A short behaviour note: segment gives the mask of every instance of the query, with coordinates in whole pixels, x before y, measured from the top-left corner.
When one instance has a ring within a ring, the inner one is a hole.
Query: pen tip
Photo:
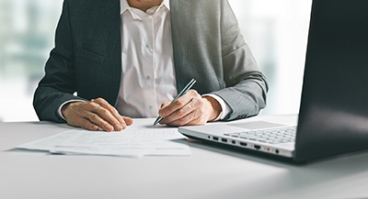
[[[159,120],[157,118],[153,124],[153,126],[157,125],[157,124]]]
[[[161,117],[158,117],[155,121],[153,125],[154,126],[158,124],[162,119]]]

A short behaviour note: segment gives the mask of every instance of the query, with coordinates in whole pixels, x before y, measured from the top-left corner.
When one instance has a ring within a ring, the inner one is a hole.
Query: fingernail
[[[110,125],[106,125],[105,128],[106,131],[109,132],[113,131],[114,129],[114,127]]]
[[[115,126],[115,130],[118,131],[122,130],[123,128],[124,127],[120,124],[116,124]]]

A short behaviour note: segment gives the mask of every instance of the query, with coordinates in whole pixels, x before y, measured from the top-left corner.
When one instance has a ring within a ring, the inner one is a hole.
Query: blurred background
[[[293,114],[298,113],[302,82],[311,4],[311,0],[228,0],[238,18],[240,28],[260,67],[267,77],[270,87],[267,107],[260,114]],[[21,121],[34,121],[38,120],[32,105],[33,94],[38,82],[44,74],[44,66],[50,51],[53,47],[54,32],[61,13],[62,0],[47,1],[43,0],[0,0],[0,121],[6,122]]]

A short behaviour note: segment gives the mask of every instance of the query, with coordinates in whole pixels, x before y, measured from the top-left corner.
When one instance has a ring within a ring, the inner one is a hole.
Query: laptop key
[[[295,141],[295,132],[296,128],[294,127],[289,127],[286,129],[274,129],[254,131],[249,131],[224,134],[228,136],[234,137],[246,140],[250,140],[255,141],[273,144],[286,143]]]

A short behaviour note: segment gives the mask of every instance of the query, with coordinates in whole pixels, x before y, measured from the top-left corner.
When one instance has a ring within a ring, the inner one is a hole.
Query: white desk
[[[116,199],[153,198],[164,199],[189,198],[193,199],[202,198],[217,199],[232,198],[274,198],[364,198],[368,197],[368,153],[362,153],[325,160],[305,165],[297,165],[249,154],[243,154],[238,151],[230,150],[197,143],[189,143],[193,155],[189,157],[146,157],[139,159],[133,159],[117,157],[49,155],[42,152],[10,151],[14,146],[62,132],[71,128],[66,125],[41,122],[30,122],[28,123],[0,123],[0,199],[7,199],[70,199],[94,199],[101,198]],[[262,120],[285,123],[296,123],[296,116],[261,116],[247,120]],[[154,119],[135,120],[135,125],[151,124]]]

